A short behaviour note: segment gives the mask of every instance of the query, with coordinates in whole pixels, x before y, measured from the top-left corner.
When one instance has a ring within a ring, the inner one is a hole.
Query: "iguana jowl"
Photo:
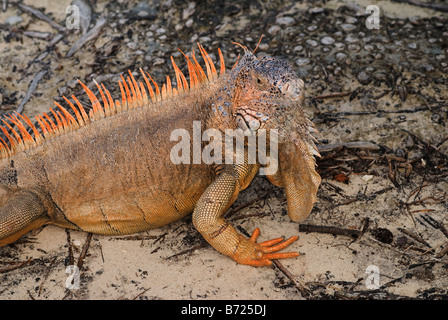
[[[190,79],[189,83],[172,58],[177,87],[172,86],[169,76],[161,88],[141,69],[142,81],[137,81],[131,73],[120,81],[121,100],[114,100],[104,85],[97,84],[99,98],[81,82],[92,104],[92,110],[87,114],[79,101],[73,95],[71,100],[64,97],[74,116],[56,102],[57,108],[50,109],[53,119],[45,113],[36,117],[36,125],[27,117],[20,114],[5,116],[3,131],[6,138],[0,141],[0,247],[11,243],[29,231],[46,224],[52,224],[67,228],[105,235],[131,234],[165,225],[192,213],[194,226],[215,249],[240,263],[256,266],[270,265],[272,259],[295,257],[297,253],[278,253],[298,238],[293,236],[284,242],[282,238],[256,243],[260,230],[256,229],[250,239],[243,237],[222,216],[238,196],[239,192],[247,187],[260,168],[260,164],[248,164],[246,153],[244,163],[219,165],[193,164],[173,164],[169,156],[174,143],[169,138],[172,131],[181,128],[192,131],[193,121],[200,121],[202,129],[215,128],[222,132],[226,129],[251,129],[255,134],[261,129],[279,129],[279,170],[268,178],[272,183],[285,189],[289,216],[295,221],[301,221],[308,216],[315,201],[320,178],[315,169],[314,156],[317,152],[311,135],[312,125],[301,108],[304,97],[304,84],[286,62],[270,57],[257,58],[244,47],[245,55],[230,71],[226,73],[222,54],[219,50],[221,68],[219,74],[206,51],[200,44],[199,48],[205,63],[205,72],[198,62],[193,52],[190,58],[185,55]],[[33,135],[28,134],[25,126],[32,127]]]

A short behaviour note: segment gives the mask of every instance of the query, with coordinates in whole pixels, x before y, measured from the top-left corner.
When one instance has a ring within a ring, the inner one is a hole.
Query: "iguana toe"
[[[296,252],[279,253],[279,251],[285,248],[298,239],[298,237],[294,236],[284,241],[284,238],[277,238],[259,243],[255,242],[260,235],[260,231],[257,227],[249,239],[247,239],[241,236],[239,244],[234,253],[231,257],[238,263],[253,266],[266,266],[271,265],[273,259],[281,259],[297,257],[300,254]]]

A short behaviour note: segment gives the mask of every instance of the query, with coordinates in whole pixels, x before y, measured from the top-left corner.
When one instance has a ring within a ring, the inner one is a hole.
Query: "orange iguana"
[[[304,84],[286,62],[270,57],[258,58],[244,46],[245,55],[230,71],[226,72],[223,56],[219,49],[220,69],[219,75],[211,58],[200,44],[199,49],[205,64],[205,72],[193,53],[186,57],[190,83],[171,57],[176,79],[176,88],[169,77],[161,88],[141,68],[142,80],[138,82],[131,73],[119,81],[121,99],[114,100],[103,84],[97,84],[97,96],[86,86],[80,82],[92,103],[92,109],[88,114],[74,95],[71,100],[64,97],[73,114],[56,102],[57,108],[36,117],[35,124],[26,115],[14,114],[4,117],[2,130],[5,137],[0,139],[0,247],[11,243],[29,231],[46,224],[52,224],[67,228],[105,235],[118,235],[135,233],[165,225],[192,213],[194,226],[215,249],[242,264],[257,266],[270,265],[273,259],[296,257],[298,253],[278,253],[298,238],[293,236],[284,242],[282,237],[260,243],[255,242],[260,232],[258,227],[249,239],[239,234],[222,216],[237,197],[239,192],[248,186],[261,167],[259,163],[249,163],[246,150],[242,162],[233,164],[174,164],[169,156],[175,143],[169,139],[173,130],[181,128],[193,132],[193,121],[200,121],[201,129],[214,128],[224,133],[227,128],[249,130],[256,135],[262,130],[278,129],[278,171],[267,176],[272,183],[285,189],[289,216],[295,221],[301,221],[308,216],[315,201],[320,178],[315,169],[314,155],[318,154],[311,135],[314,129],[301,108],[304,98]]]

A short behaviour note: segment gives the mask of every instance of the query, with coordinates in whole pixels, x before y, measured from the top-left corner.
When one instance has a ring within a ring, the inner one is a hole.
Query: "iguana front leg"
[[[43,225],[50,220],[46,214],[48,209],[35,192],[26,190],[21,190],[13,194],[0,209],[0,247],[4,246],[15,241],[26,233]]]
[[[223,216],[228,207],[232,204],[242,189],[244,189],[256,173],[258,169],[258,166],[245,164],[241,165],[226,166],[226,168],[206,190],[200,198],[193,213],[193,223],[197,229],[205,239],[209,243],[218,251],[230,257],[238,263],[255,266],[264,266],[272,264],[272,259],[279,259],[299,256],[297,252],[281,253],[276,252],[286,247],[299,238],[297,237],[292,237],[285,241],[282,237],[260,243],[256,242],[261,230],[257,228],[249,239],[239,234],[236,230]]]

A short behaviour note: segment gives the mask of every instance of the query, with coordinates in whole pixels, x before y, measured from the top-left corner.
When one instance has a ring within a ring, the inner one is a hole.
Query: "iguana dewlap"
[[[52,224],[71,229],[106,235],[116,235],[136,233],[168,224],[192,213],[194,226],[215,249],[240,263],[258,266],[270,264],[272,259],[295,257],[297,253],[277,253],[298,238],[294,236],[285,241],[280,238],[257,244],[258,228],[249,240],[239,234],[223,215],[237,197],[239,192],[248,186],[261,167],[258,163],[249,163],[246,151],[242,164],[174,164],[170,157],[172,149],[177,142],[170,139],[172,132],[178,128],[193,132],[193,121],[199,121],[202,131],[212,127],[224,133],[225,129],[250,129],[256,134],[262,129],[279,131],[279,170],[267,177],[275,185],[285,188],[289,215],[295,221],[301,221],[308,216],[315,201],[320,178],[315,169],[314,154],[317,153],[311,136],[312,124],[301,109],[304,97],[303,83],[286,62],[268,57],[258,59],[245,48],[245,55],[229,72],[225,73],[224,60],[219,50],[221,66],[219,76],[212,61],[203,48],[199,46],[206,68],[200,66],[193,52],[190,58],[186,57],[190,79],[189,83],[172,58],[176,81],[176,88],[169,77],[161,88],[141,69],[142,81],[137,81],[131,73],[120,81],[121,99],[115,100],[103,85],[97,85],[97,95],[82,84],[92,104],[92,109],[88,115],[76,97],[66,99],[67,109],[56,103],[57,108],[36,118],[36,125],[28,117],[17,114],[4,117],[2,130],[5,136],[0,141],[0,247],[11,243],[29,231],[46,224]],[[32,129],[33,136],[27,132],[26,125]]]

